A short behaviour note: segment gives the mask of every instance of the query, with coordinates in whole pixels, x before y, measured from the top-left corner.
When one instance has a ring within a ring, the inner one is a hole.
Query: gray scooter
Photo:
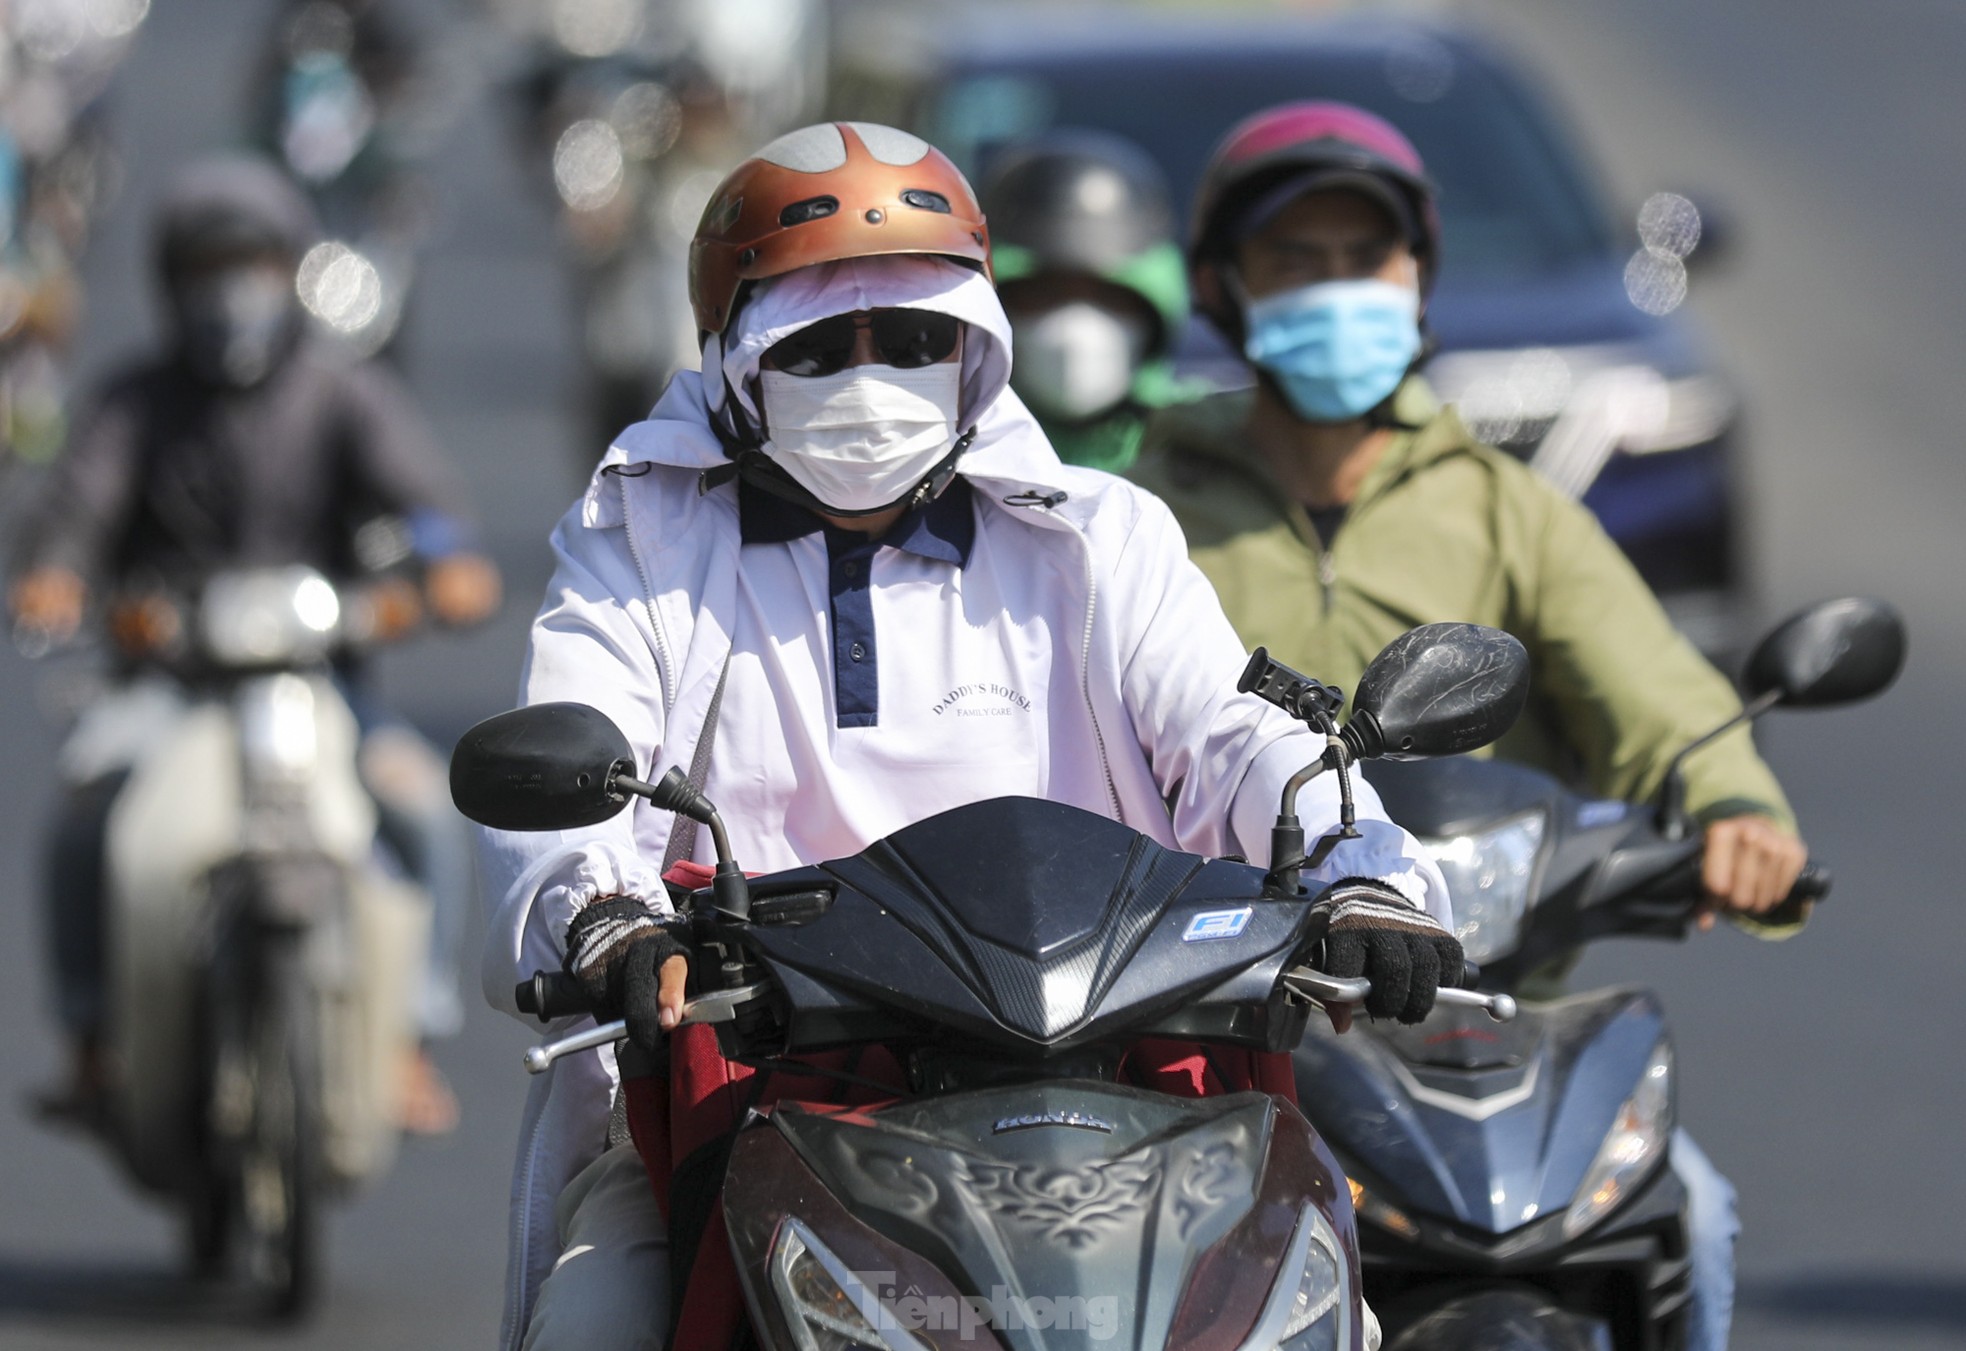
[[[1672,1040],[1657,995],[1626,986],[1521,1003],[1519,1017],[1502,1026],[1456,1005],[1417,1027],[1374,1025],[1340,1038],[1314,1028],[1295,1055],[1302,1107],[1351,1178],[1368,1298],[1383,1320],[1388,1351],[1677,1351],[1685,1346],[1689,1269],[1684,1190],[1665,1160],[1676,1117]],[[1432,845],[1450,885],[1459,935],[1487,990],[1518,993],[1530,977],[1601,937],[1683,937],[1700,904],[1699,837],[1684,813],[1680,767],[1687,755],[1772,708],[1830,707],[1872,697],[1890,684],[1902,666],[1906,637],[1897,613],[1879,601],[1850,599],[1821,603],[1794,616],[1764,638],[1747,663],[1745,711],[1681,752],[1654,808],[1576,796],[1545,773],[1474,758],[1371,764],[1367,772],[1391,816]],[[1783,906],[1793,912],[1827,894],[1829,874],[1812,862]]]

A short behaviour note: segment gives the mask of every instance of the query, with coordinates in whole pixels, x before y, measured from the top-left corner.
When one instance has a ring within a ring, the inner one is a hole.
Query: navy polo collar
[[[813,512],[739,480],[739,534],[743,545],[782,543],[824,531],[831,554],[840,554],[860,547],[885,546],[962,567],[966,566],[974,542],[975,524],[970,483],[959,474],[938,498],[903,515],[880,540],[870,540],[858,533],[834,528]]]

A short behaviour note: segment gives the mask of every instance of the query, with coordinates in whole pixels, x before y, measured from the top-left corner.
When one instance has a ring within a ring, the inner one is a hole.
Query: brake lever
[[[1281,979],[1293,992],[1321,1003],[1360,1004],[1371,994],[1372,985],[1369,979],[1332,977],[1305,967],[1285,971]],[[1449,1004],[1481,1008],[1496,1022],[1513,1021],[1518,1011],[1517,1000],[1505,993],[1491,993],[1442,985],[1437,991],[1436,1004]]]
[[[524,1054],[523,1065],[529,1074],[541,1074],[562,1057],[625,1039],[628,1034],[625,1020],[616,1020],[558,1040],[529,1048]],[[676,1026],[725,1023],[736,1019],[738,1006],[767,993],[768,982],[759,981],[733,989],[709,992],[687,1002]]]

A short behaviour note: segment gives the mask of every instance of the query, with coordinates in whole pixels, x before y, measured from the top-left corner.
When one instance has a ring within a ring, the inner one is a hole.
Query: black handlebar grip
[[[1463,989],[1475,989],[1478,985],[1481,973],[1479,965],[1471,960],[1464,960],[1458,986]]]
[[[1833,876],[1827,867],[1811,859],[1804,867],[1786,898],[1790,902],[1819,902],[1825,899],[1832,888]]]
[[[528,980],[519,983],[515,990],[515,1002],[520,1011],[536,1016],[544,1023],[563,1017],[592,1012],[592,1007],[579,981],[567,973],[539,970]]]

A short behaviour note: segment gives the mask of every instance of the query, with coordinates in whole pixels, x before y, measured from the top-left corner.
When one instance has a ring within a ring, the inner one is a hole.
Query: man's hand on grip
[[[1420,1022],[1431,1010],[1441,983],[1458,979],[1463,965],[1463,949],[1455,936],[1397,892],[1381,884],[1361,879],[1346,879],[1330,886],[1313,905],[1330,917],[1324,939],[1324,972],[1335,977],[1370,979],[1373,989],[1363,1005],[1370,1015],[1410,1023]]]

